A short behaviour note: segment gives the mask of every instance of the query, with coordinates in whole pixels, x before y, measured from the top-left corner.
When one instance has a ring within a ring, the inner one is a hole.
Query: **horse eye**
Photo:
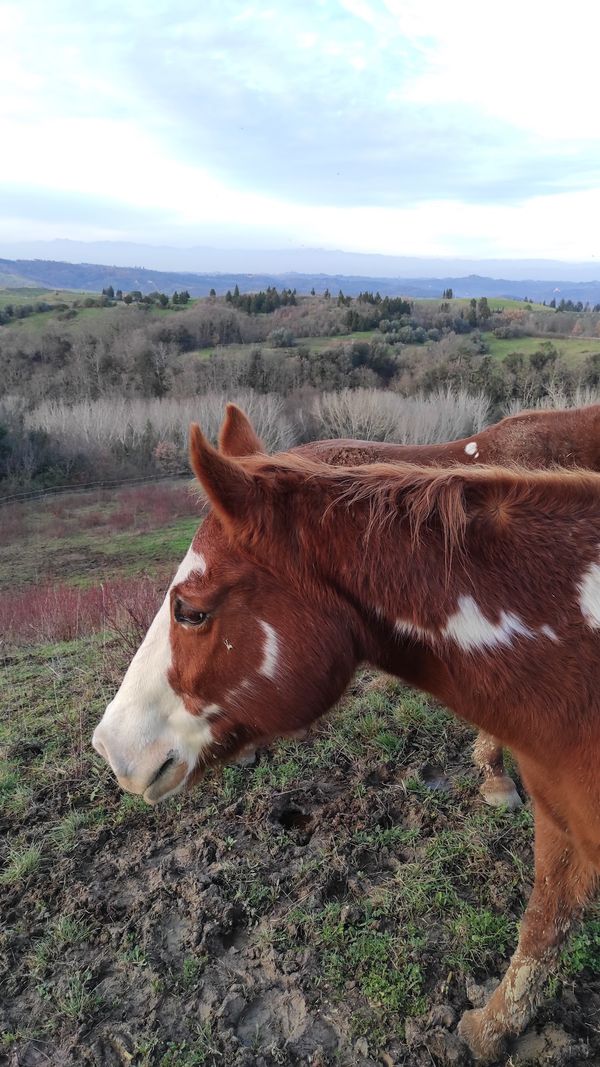
[[[202,626],[209,619],[209,614],[195,609],[178,597],[175,599],[173,612],[175,620],[179,623],[190,626]]]

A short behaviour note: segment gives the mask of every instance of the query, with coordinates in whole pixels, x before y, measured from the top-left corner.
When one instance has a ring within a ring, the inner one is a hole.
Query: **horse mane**
[[[402,463],[381,462],[350,467],[332,466],[321,461],[291,453],[281,453],[276,457],[254,456],[244,457],[241,461],[247,471],[285,485],[286,476],[309,487],[316,480],[328,490],[329,501],[324,508],[323,516],[336,507],[367,506],[369,514],[366,537],[400,517],[408,521],[413,543],[418,543],[424,530],[437,528],[443,536],[447,558],[462,550],[469,520],[485,517],[506,527],[512,520],[514,509],[527,504],[538,509],[572,514],[575,495],[594,508],[600,503],[600,475],[587,469],[550,468],[534,470],[516,465],[509,466],[459,465],[445,468]]]

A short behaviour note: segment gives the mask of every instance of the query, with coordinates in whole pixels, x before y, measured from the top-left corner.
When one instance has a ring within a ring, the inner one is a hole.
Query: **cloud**
[[[90,0],[83,9],[76,0],[22,0],[0,5],[0,119],[3,129],[5,199],[0,211],[34,227],[44,221],[75,237],[77,225],[139,237],[144,230],[173,241],[213,220],[243,227],[264,223],[273,233],[311,235],[309,239],[388,251],[390,240],[418,242],[417,219],[430,246],[463,252],[465,239],[492,254],[501,243],[517,246],[536,229],[526,218],[539,219],[540,204],[552,205],[554,230],[568,234],[568,216],[555,217],[568,204],[588,204],[587,194],[600,186],[600,113],[596,107],[595,43],[600,11],[574,0],[567,17],[555,20],[539,0],[524,6],[509,0],[492,23],[471,0],[307,0],[301,5],[270,4],[268,0],[145,0]],[[453,237],[447,225],[448,212],[457,226]],[[591,235],[579,233],[578,242],[588,245]]]

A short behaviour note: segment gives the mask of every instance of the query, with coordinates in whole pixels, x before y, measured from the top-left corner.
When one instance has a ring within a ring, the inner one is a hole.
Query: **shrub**
[[[48,584],[0,594],[0,630],[5,640],[16,643],[68,641],[105,628],[126,634],[134,624],[136,641],[140,630],[145,633],[164,595],[165,581],[143,577],[139,578],[109,580],[99,585],[83,588],[60,584]]]
[[[470,435],[479,431],[485,424],[490,404],[483,394],[471,395],[462,390],[439,390],[429,395],[406,398],[394,393],[368,389],[358,389],[324,394],[315,399],[313,410],[314,426],[317,436],[328,438],[345,437],[413,444],[436,443]]]

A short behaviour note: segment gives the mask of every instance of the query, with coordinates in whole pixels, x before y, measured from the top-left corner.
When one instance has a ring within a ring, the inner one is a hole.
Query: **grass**
[[[70,975],[60,988],[54,988],[50,994],[58,1013],[72,1021],[80,1022],[95,1014],[102,1003],[102,998],[89,986],[93,978],[91,969],[84,969],[78,973]]]
[[[114,306],[98,307],[82,307],[85,298],[98,299],[99,292],[44,289],[37,287],[8,287],[0,288],[0,308],[10,304],[17,305],[34,304],[38,301],[44,301],[50,304],[67,304],[69,312],[74,311],[73,315],[66,319],[55,319],[63,311],[51,309],[45,312],[38,312],[21,319],[14,319],[10,325],[39,332],[47,327],[49,323],[56,320],[62,331],[67,333],[78,330],[81,324],[92,324],[102,319],[106,320],[121,315],[162,317],[176,313],[184,309],[179,307],[160,307],[153,304],[134,304],[128,305],[118,302]],[[195,300],[190,300],[187,307],[191,307]],[[75,302],[80,306],[74,307]]]
[[[533,302],[526,302],[520,299],[497,297],[488,297],[488,307],[493,311],[511,310],[515,309],[554,313],[553,309],[541,303]],[[455,297],[448,301],[444,301],[440,298],[409,298],[419,305],[427,305],[437,308],[443,303],[448,303],[450,311],[459,312],[470,308],[472,299]]]
[[[89,929],[85,923],[67,915],[63,915],[50,922],[44,935],[37,942],[29,957],[28,962],[30,971],[39,976],[43,975],[53,963],[57,962],[68,947],[85,942],[89,935]]]
[[[98,296],[90,292],[51,289],[33,286],[21,287],[14,287],[6,286],[0,288],[0,309],[9,304],[16,306],[31,304],[41,301],[52,303],[65,303],[70,304],[75,300],[83,300],[87,297]]]
[[[600,911],[598,905],[596,905],[585,923],[572,935],[568,944],[561,954],[561,976],[565,979],[571,979],[587,971],[595,975],[600,975]]]
[[[550,334],[538,337],[527,337],[508,339],[498,339],[491,333],[486,333],[482,335],[489,348],[489,354],[495,359],[500,361],[512,353],[522,353],[526,359],[541,348],[545,342],[549,342],[555,347],[562,362],[571,367],[575,367],[582,363],[588,355],[600,353],[600,339],[586,338],[557,338]]]
[[[60,537],[45,537],[41,531],[24,543],[14,542],[0,546],[0,589],[59,580],[82,586],[101,581],[103,577],[110,578],[140,575],[168,567],[174,570],[184,555],[199,524],[199,517],[185,517],[177,520],[169,526],[143,532],[134,529],[121,532],[109,532],[106,528],[84,532],[79,531]]]
[[[35,872],[39,866],[42,855],[41,849],[34,845],[14,845],[9,847],[8,854],[8,862],[6,866],[0,873],[0,884],[6,886],[17,885],[27,880],[29,876]]]
[[[355,341],[370,341],[379,332],[375,330],[366,330],[315,337],[297,337],[295,346],[272,348],[267,341],[222,345],[217,345],[212,348],[200,349],[193,353],[196,358],[203,361],[208,360],[212,355],[222,358],[237,358],[249,356],[251,352],[259,348],[264,355],[279,358],[286,356],[293,356],[300,347],[308,348],[315,353],[330,347]]]

